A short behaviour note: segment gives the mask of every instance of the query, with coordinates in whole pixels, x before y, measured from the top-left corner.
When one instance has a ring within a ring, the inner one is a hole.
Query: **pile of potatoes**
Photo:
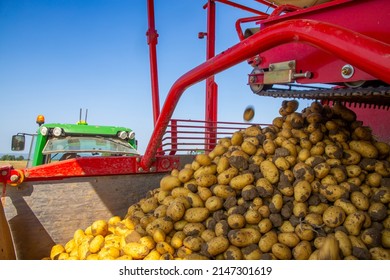
[[[283,260],[294,259],[308,260],[321,259],[390,259],[390,147],[387,143],[376,141],[369,128],[356,119],[355,113],[337,102],[332,107],[315,102],[298,114],[298,102],[294,100],[283,101],[279,113],[270,126],[264,128],[254,125],[219,140],[216,146],[210,153],[197,155],[193,161],[179,170],[174,170],[160,181],[160,186],[139,202],[129,207],[125,218],[113,217],[109,221],[98,220],[85,230],[78,229],[71,240],[65,245],[57,244],[51,250],[50,259],[135,259],[139,260],[204,259],[232,260],[277,259]]]

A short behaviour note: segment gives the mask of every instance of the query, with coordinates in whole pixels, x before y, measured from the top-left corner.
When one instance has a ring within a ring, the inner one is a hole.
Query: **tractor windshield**
[[[67,136],[69,137],[50,138],[47,142],[42,152],[47,158],[48,162],[52,160],[62,160],[76,157],[97,156],[133,155],[139,155],[139,152],[127,142],[127,141],[115,138],[96,136]]]

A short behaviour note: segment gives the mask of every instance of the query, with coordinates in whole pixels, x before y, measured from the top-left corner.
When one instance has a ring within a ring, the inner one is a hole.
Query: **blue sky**
[[[19,132],[34,133],[37,128],[35,121],[37,114],[44,114],[47,123],[54,122],[74,123],[78,121],[80,108],[88,109],[88,123],[96,125],[114,125],[130,127],[136,132],[140,151],[144,152],[153,130],[152,102],[150,85],[149,58],[146,34],[147,28],[147,15],[146,0],[0,0],[0,120],[0,153],[10,153],[11,136]],[[197,38],[198,31],[206,31],[206,12],[203,8],[206,0],[155,0],[156,29],[159,35],[157,49],[161,108],[171,86],[180,76],[205,61],[205,41]],[[282,100],[253,95],[247,85],[247,75],[253,69],[244,62],[215,76],[219,87],[218,116],[219,121],[242,121],[243,109],[252,104],[256,110],[255,122],[268,123],[276,117]],[[236,19],[252,15],[217,2],[217,23],[216,54],[239,42],[234,25]],[[173,114],[173,118],[194,119],[204,119],[205,93],[204,81],[186,89]],[[260,4],[242,0],[237,2],[250,3],[254,7],[261,8]]]

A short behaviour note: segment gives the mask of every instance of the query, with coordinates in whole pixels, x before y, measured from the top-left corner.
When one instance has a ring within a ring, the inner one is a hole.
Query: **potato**
[[[351,201],[356,208],[360,210],[366,210],[368,209],[370,204],[369,202],[369,198],[361,192],[357,191],[351,193],[350,198]]]
[[[61,244],[57,244],[55,245],[51,248],[50,257],[51,260],[59,259],[60,254],[65,252],[65,249],[63,245]]]
[[[258,224],[259,229],[260,233],[264,234],[265,233],[269,232],[272,228],[273,226],[271,221],[267,218],[263,218]]]
[[[247,136],[257,136],[261,134],[261,129],[259,125],[253,125],[248,127],[244,130],[244,134]]]
[[[294,216],[301,218],[305,217],[308,213],[308,209],[307,204],[306,202],[295,202],[293,208],[293,212]]]
[[[222,156],[219,160],[217,164],[217,168],[216,170],[218,174],[219,174],[228,169],[230,166],[229,160],[226,156]]]
[[[325,152],[326,156],[327,156],[331,159],[341,159],[343,156],[343,152],[342,148],[334,144],[330,144],[325,146]]]
[[[212,256],[216,256],[223,253],[229,248],[230,244],[228,239],[224,236],[218,236],[213,238],[207,242],[202,244],[201,250],[207,254],[205,255]]]
[[[358,210],[357,209],[349,200],[341,198],[342,199],[338,199],[334,202],[334,206],[337,206],[341,207],[346,214],[347,215],[354,213]]]
[[[272,139],[267,139],[263,142],[263,146],[264,152],[268,155],[273,155],[275,153],[276,147],[276,146]]]
[[[242,150],[249,155],[255,155],[257,151],[257,146],[252,143],[249,141],[243,141],[243,143],[241,145]]]
[[[257,224],[256,225],[260,222],[262,218],[260,213],[256,210],[252,209],[250,209],[246,211],[244,215],[245,221],[248,224],[253,225]]]
[[[252,173],[246,173],[244,174],[238,175],[231,180],[229,184],[232,188],[236,190],[240,190],[244,188],[246,186],[252,183],[254,180],[255,179]]]
[[[212,159],[206,154],[197,154],[195,157],[195,161],[199,163],[202,166],[207,166],[211,164],[212,163]]]
[[[346,229],[350,235],[352,235],[356,236],[360,234],[360,231],[362,227],[365,220],[365,216],[363,212],[361,211],[357,211],[357,212],[350,214],[346,217],[344,224],[343,224]]]
[[[274,244],[278,242],[278,236],[275,231],[269,231],[262,235],[261,237],[258,244],[259,247],[262,252],[266,253],[271,251]]]
[[[200,175],[200,176],[196,178],[196,182],[198,186],[203,187],[209,187],[217,183],[217,177],[215,175],[211,174],[203,174],[205,175]]]
[[[311,193],[311,186],[309,182],[305,180],[298,180],[294,186],[294,197],[297,202],[304,202],[310,197]]]
[[[202,166],[193,173],[193,178],[197,179],[205,175],[212,175],[216,174],[217,169],[217,165],[213,163],[206,166]]]
[[[193,252],[196,252],[201,250],[202,243],[204,243],[203,239],[199,236],[188,236],[184,238],[183,243],[184,246],[189,249]]]
[[[230,245],[223,254],[224,258],[227,260],[241,260],[243,259],[243,255],[240,249],[241,248],[235,247],[237,246]]]
[[[178,178],[182,183],[186,183],[187,182],[191,179],[194,172],[195,171],[191,168],[184,168],[179,171]]]
[[[174,221],[178,221],[183,217],[186,210],[186,208],[183,203],[176,201],[174,201],[168,205],[166,212],[166,215]]]
[[[323,222],[322,215],[317,214],[313,213],[309,213],[304,217],[304,221],[309,224],[313,226],[319,227],[322,226]]]
[[[218,197],[225,199],[226,199],[229,197],[235,197],[236,195],[236,191],[231,187],[227,185],[223,185],[217,184],[219,185],[215,185],[212,189],[213,194]]]
[[[323,220],[326,226],[333,228],[335,228],[343,224],[346,217],[346,215],[342,208],[338,206],[330,206],[324,211],[323,216]]]
[[[329,173],[331,169],[331,168],[328,163],[324,162],[318,164],[313,167],[314,174],[316,178],[321,179],[327,176]]]
[[[122,249],[124,253],[130,256],[134,259],[135,259],[139,260],[144,258],[149,254],[150,250],[147,246],[140,244],[136,242],[129,242],[131,243],[127,243]]]
[[[390,252],[387,250],[381,247],[375,247],[370,249],[369,248],[370,256],[371,254],[373,260],[390,260]]]
[[[214,148],[209,154],[209,157],[212,159],[216,158],[215,157],[223,155],[227,150],[227,147],[224,146],[220,144],[217,144]]]
[[[282,147],[286,149],[290,152],[290,156],[296,157],[298,153],[296,145],[289,140],[291,139],[286,139],[284,142],[283,140]]]
[[[274,184],[278,182],[279,180],[279,171],[273,162],[266,160],[260,163],[260,170],[264,177],[265,178],[272,184]]]
[[[170,175],[165,175],[160,181],[160,189],[164,191],[170,191],[175,188],[181,186],[181,181],[177,177]]]
[[[345,196],[347,192],[345,188],[340,185],[326,185],[320,187],[319,192],[322,195],[329,201],[333,202]]]
[[[296,233],[300,240],[305,241],[310,241],[314,239],[314,230],[312,226],[308,224],[301,223],[295,226],[294,232]]]
[[[388,216],[387,211],[388,213],[388,207],[386,207],[383,203],[379,202],[372,202],[369,207],[368,212],[369,215],[372,220],[376,222],[379,222],[383,220]]]
[[[261,259],[263,254],[260,250],[256,244],[252,244],[248,246],[241,249],[243,255],[243,259],[246,260],[259,260]]]
[[[372,227],[370,228],[364,229],[360,235],[360,238],[367,247],[370,248],[374,247],[381,246],[381,233],[380,229]]]
[[[367,174],[366,179],[366,183],[371,187],[380,187],[381,185],[382,179],[382,175],[378,173],[374,172],[373,173]]]
[[[292,258],[292,254],[291,250],[288,246],[281,243],[274,243],[271,250],[273,255],[275,255],[276,258],[280,260],[288,260]]]
[[[200,197],[199,195],[191,192],[187,194],[187,199],[190,203],[192,208],[193,207],[204,207],[204,202]]]
[[[245,217],[243,215],[239,214],[235,213],[237,214],[232,214],[228,216],[227,221],[228,224],[230,228],[235,229],[239,229],[244,227],[246,223]]]
[[[324,242],[320,248],[318,254],[318,259],[321,260],[336,260],[340,259],[340,251],[339,247],[338,242],[334,235],[327,235],[327,236],[324,241]]]
[[[218,184],[223,185],[228,185],[232,179],[233,178],[238,175],[239,172],[237,168],[233,167],[231,167],[219,173],[217,177]]]
[[[200,236],[205,229],[207,229],[204,227],[206,226],[201,223],[197,222],[193,223],[191,222],[187,222],[182,229],[182,230],[186,236]]]
[[[350,149],[344,149],[343,152],[343,156],[341,160],[342,164],[347,165],[354,165],[359,164],[359,163],[361,159],[361,154],[354,150]]]
[[[214,212],[222,208],[223,206],[224,200],[221,198],[217,196],[211,196],[208,198],[207,199],[205,203],[205,207],[211,212]]]
[[[294,259],[299,260],[308,260],[311,254],[312,254],[312,250],[310,242],[306,241],[300,241],[292,250],[292,254]]]
[[[107,221],[103,220],[98,220],[94,222],[93,222],[91,226],[91,231],[93,236],[102,235],[102,236],[106,236],[108,233],[108,225]]]
[[[185,211],[184,218],[187,222],[194,223],[202,222],[206,220],[209,216],[210,212],[206,207],[193,207],[195,208],[190,208]]]
[[[211,190],[209,188],[198,186],[197,191],[197,193],[202,200],[206,202],[209,198],[213,196],[213,194]]]
[[[289,233],[282,232],[278,234],[278,242],[282,243],[282,244],[286,245],[290,248],[294,248],[300,241],[300,239],[297,234],[293,233],[295,232]]]
[[[271,197],[274,191],[274,189],[271,183],[268,179],[264,178],[259,178],[256,182],[256,187],[258,191],[260,197],[264,198],[269,197]]]
[[[282,195],[277,193],[271,199],[271,201],[269,205],[270,211],[273,213],[279,213],[281,210],[283,206],[283,199]]]
[[[228,238],[231,244],[238,247],[245,247],[251,244],[258,243],[260,239],[261,235],[259,231],[253,228],[243,228],[239,229],[234,229],[228,232]]]
[[[352,246],[352,255],[358,259],[362,259],[367,260],[371,258],[370,254],[367,248],[363,242],[360,238],[356,236],[351,235],[349,236]]]
[[[310,183],[313,181],[315,177],[313,169],[308,165],[302,162],[298,162],[293,168],[293,173],[297,181],[298,180],[302,180],[306,181]]]
[[[277,157],[275,161],[274,162],[275,166],[280,170],[282,171],[289,170],[291,165],[290,164],[288,160],[286,158],[282,157]]]
[[[150,223],[146,226],[146,232],[150,235],[151,235],[152,237],[154,230],[158,228],[161,229],[167,234],[173,229],[173,224],[170,218],[166,217],[161,217],[163,218],[157,218]]]
[[[381,237],[382,246],[385,248],[390,249],[390,229],[384,229],[382,232],[382,239]]]
[[[338,242],[341,252],[344,257],[348,257],[352,255],[352,245],[350,240],[348,236],[345,232],[341,231],[336,231],[335,233],[335,237]]]
[[[367,141],[359,140],[361,141],[355,140],[353,140],[349,142],[349,145],[350,149],[355,151],[359,153],[362,157],[369,158],[377,158],[379,153],[377,147],[376,149],[375,145],[371,144],[371,142]]]

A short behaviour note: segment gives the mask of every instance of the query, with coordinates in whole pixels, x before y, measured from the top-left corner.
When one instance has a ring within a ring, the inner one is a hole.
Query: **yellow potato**
[[[252,183],[254,180],[255,179],[252,173],[244,173],[246,174],[237,175],[236,177],[232,178],[229,184],[232,188],[236,190],[240,190],[244,188],[246,186]]]
[[[187,222],[194,223],[202,222],[206,220],[209,216],[210,212],[206,207],[193,207],[195,208],[190,208],[185,211],[184,218]]]
[[[245,247],[251,244],[254,244],[259,242],[261,235],[259,231],[253,228],[242,228],[240,229],[236,229],[229,231],[228,236],[230,243],[235,246],[240,247]]]
[[[266,161],[261,162],[260,166],[260,170],[264,177],[265,178],[272,184],[274,184],[278,182],[279,180],[279,171],[275,165],[272,161],[264,160]]]
[[[177,177],[170,175],[165,175],[160,181],[160,189],[164,191],[170,191],[175,188],[181,186],[181,181]]]

